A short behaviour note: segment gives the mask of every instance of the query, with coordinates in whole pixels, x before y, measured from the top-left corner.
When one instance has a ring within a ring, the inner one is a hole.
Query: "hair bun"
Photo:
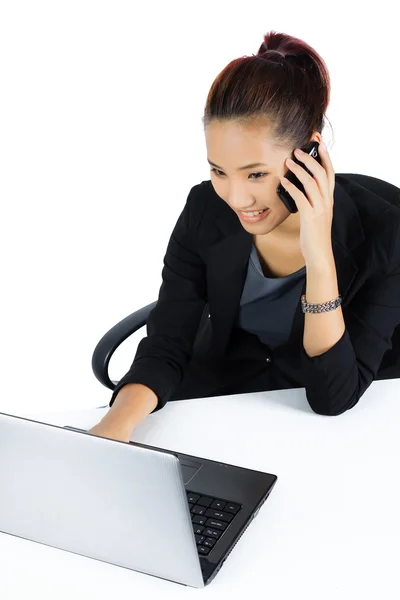
[[[290,35],[273,31],[273,30],[264,35],[264,39],[259,48],[257,55],[274,63],[284,64],[295,67],[300,67],[304,72],[315,59],[316,55],[314,50],[302,40]]]
[[[286,56],[282,51],[273,49],[267,49],[263,51],[260,49],[257,55],[252,55],[263,59],[271,62],[275,64],[279,64],[283,65],[283,62],[286,57]]]
[[[275,55],[280,57],[281,58],[285,58],[285,53],[282,51],[278,49],[267,49],[263,52],[262,57],[266,56],[269,58]]]

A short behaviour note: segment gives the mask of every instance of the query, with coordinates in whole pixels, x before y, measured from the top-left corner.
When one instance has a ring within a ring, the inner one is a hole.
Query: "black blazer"
[[[253,236],[243,228],[236,214],[216,193],[210,179],[192,187],[171,235],[166,251],[158,302],[147,319],[147,336],[140,341],[131,367],[115,388],[110,402],[111,406],[119,390],[127,383],[142,383],[155,391],[159,399],[156,411],[163,407],[180,384],[188,366],[195,364],[199,378],[203,377],[208,386],[241,383],[267,367],[274,376],[275,388],[304,387],[307,401],[314,412],[325,415],[338,415],[355,405],[374,379],[386,351],[392,349],[391,339],[395,328],[400,322],[400,209],[346,177],[335,175],[332,244],[346,330],[341,339],[328,351],[318,356],[308,357],[303,348],[304,316],[299,297],[289,341],[272,350],[253,334],[234,326],[245,281]],[[305,280],[302,293],[307,289]]]

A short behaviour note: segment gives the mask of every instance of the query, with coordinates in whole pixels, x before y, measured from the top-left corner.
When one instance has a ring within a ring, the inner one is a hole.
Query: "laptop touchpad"
[[[179,458],[181,469],[183,480],[183,482],[185,485],[190,482],[202,466],[202,462],[195,461],[188,459],[183,459]]]

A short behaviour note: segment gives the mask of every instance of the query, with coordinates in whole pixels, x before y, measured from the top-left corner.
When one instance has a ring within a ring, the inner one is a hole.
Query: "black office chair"
[[[137,310],[123,319],[109,330],[98,343],[93,353],[92,360],[92,369],[97,379],[106,387],[113,391],[118,382],[110,380],[108,373],[109,362],[116,349],[131,335],[145,325],[149,314],[156,305],[157,300]],[[400,208],[400,188],[383,180],[368,175],[348,173],[338,173],[337,175],[348,178],[368,189]],[[396,378],[400,377],[400,325],[396,327],[392,339],[392,348],[385,353],[375,380]],[[205,315],[208,315],[208,304],[206,304],[199,328],[201,327]]]

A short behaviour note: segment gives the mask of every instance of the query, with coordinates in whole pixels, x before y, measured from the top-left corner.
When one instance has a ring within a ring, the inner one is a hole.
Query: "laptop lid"
[[[197,588],[204,586],[185,490],[178,458],[170,453],[135,446],[131,444],[7,414],[0,413],[0,531],[82,555]]]

